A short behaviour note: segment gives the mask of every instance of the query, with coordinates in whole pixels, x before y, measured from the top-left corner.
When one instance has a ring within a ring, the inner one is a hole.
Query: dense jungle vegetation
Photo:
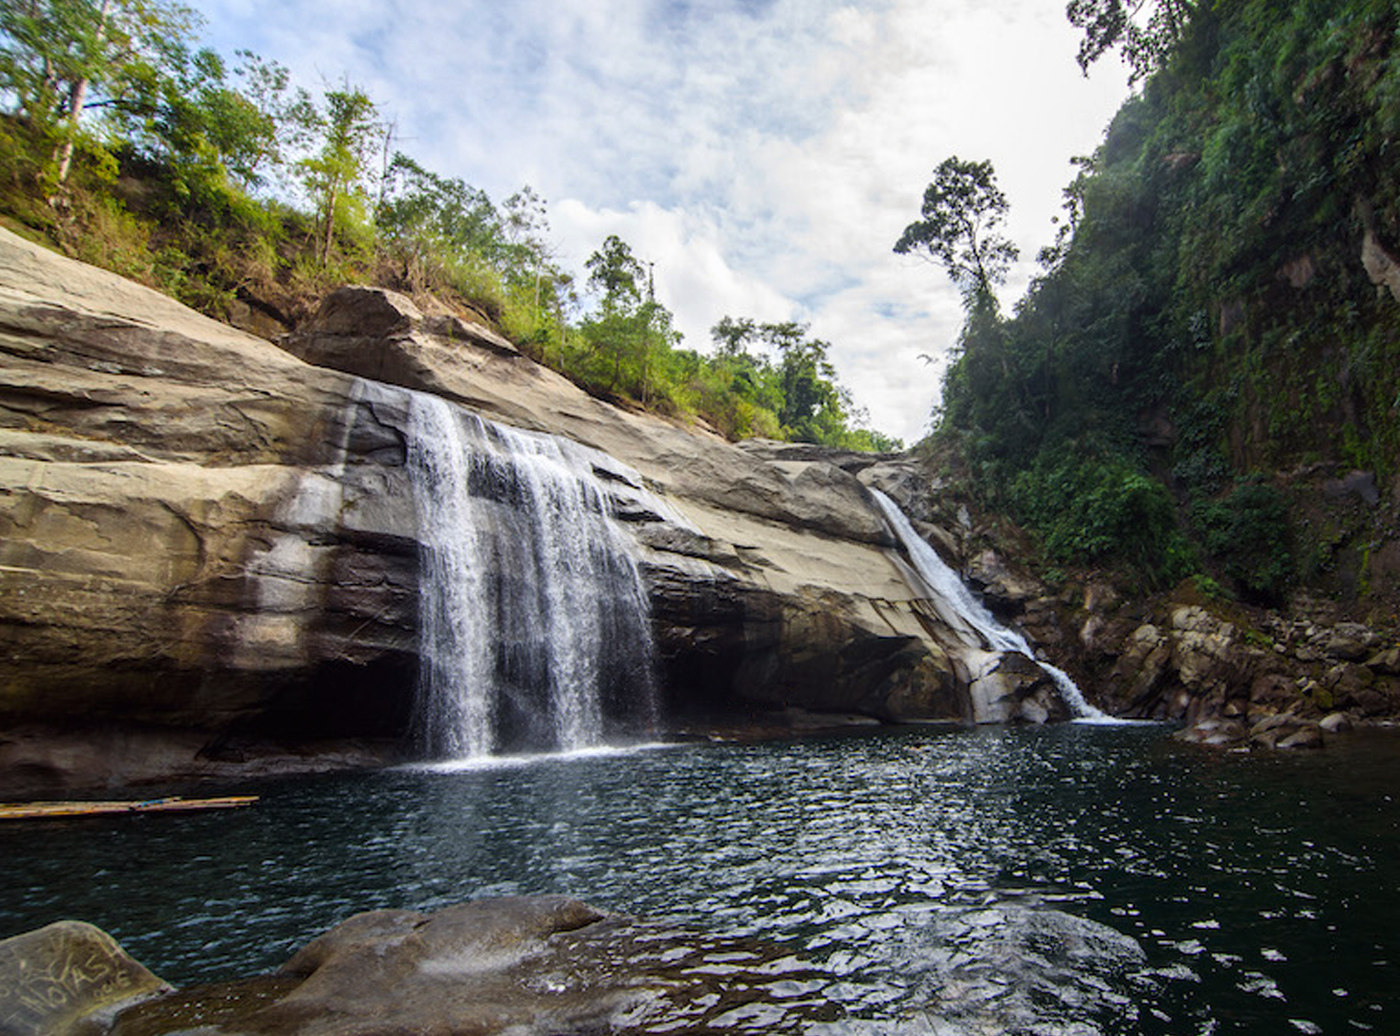
[[[1038,533],[1048,566],[1104,564],[1131,571],[1150,588],[1193,576],[1205,590],[1276,605],[1297,582],[1324,578],[1343,548],[1359,551],[1361,576],[1372,540],[1306,510],[1320,483],[1357,470],[1382,480],[1400,468],[1400,208],[1400,6],[1388,0],[1072,0],[1068,17],[1084,30],[1081,66],[1117,54],[1141,87],[1120,110],[1095,154],[1077,159],[1057,242],[1040,255],[1041,272],[1011,316],[999,312],[993,293],[1015,251],[999,232],[1007,207],[990,164],[948,158],[930,183],[921,215],[896,243],[896,251],[922,253],[943,266],[964,292],[966,320],[943,390],[936,437],[965,461],[977,491]]]
[[[597,395],[679,417],[698,417],[731,439],[761,436],[860,449],[896,449],[899,443],[868,429],[827,359],[829,346],[798,323],[767,324],[727,316],[714,328],[715,348],[707,354],[683,347],[669,311],[654,298],[651,264],[614,236],[588,259],[586,280],[562,268],[551,248],[545,201],[527,186],[499,204],[462,180],[441,176],[397,149],[395,126],[364,91],[347,82],[314,93],[294,84],[280,64],[241,50],[231,59],[199,45],[196,12],[172,0],[15,0],[0,7],[0,216],[12,229],[164,291],[214,317],[289,329],[328,290],[346,282],[370,282],[472,308],[531,355]]]

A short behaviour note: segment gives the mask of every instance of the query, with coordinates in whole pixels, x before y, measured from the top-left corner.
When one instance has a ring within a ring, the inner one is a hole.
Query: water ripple
[[[271,969],[316,933],[358,911],[382,906],[430,910],[476,896],[568,892],[604,908],[768,947],[720,946],[703,959],[657,959],[713,990],[685,1006],[685,1017],[712,1030],[844,1033],[1234,1033],[1395,1028],[1400,1006],[1388,964],[1400,950],[1400,893],[1389,879],[1400,809],[1388,796],[1400,769],[1390,745],[1335,761],[1220,757],[1176,746],[1153,729],[1078,725],[1047,730],[906,731],[760,745],[699,745],[322,779],[271,786],[256,809],[223,816],[139,817],[0,832],[0,937],[66,916],[103,925],[159,973],[182,984]]]

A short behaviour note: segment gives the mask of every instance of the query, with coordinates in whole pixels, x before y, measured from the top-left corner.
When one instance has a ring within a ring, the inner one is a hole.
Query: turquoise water
[[[671,918],[715,934],[758,936],[797,950],[811,963],[844,1017],[823,1030],[872,1032],[1279,1033],[1400,1032],[1400,886],[1393,867],[1400,844],[1400,739],[1372,735],[1313,755],[1222,755],[1176,744],[1160,728],[1069,725],[1051,728],[880,731],[844,737],[755,744],[705,744],[500,764],[461,771],[398,771],[280,783],[258,788],[264,800],[245,811],[5,825],[0,832],[0,937],[69,916],[99,924],[153,970],[179,985],[271,970],[311,937],[354,912],[379,907],[430,909],[480,895],[570,893],[606,909]]]

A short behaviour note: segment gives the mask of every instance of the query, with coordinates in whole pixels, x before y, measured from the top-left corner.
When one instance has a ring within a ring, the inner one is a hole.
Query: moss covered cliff
[[[1069,220],[1059,245],[1043,254],[1044,271],[1011,318],[972,314],[945,386],[942,434],[959,445],[984,496],[1037,530],[1049,569],[1103,563],[1133,572],[1143,585],[1164,588],[1192,575],[1205,590],[1276,607],[1304,586],[1376,621],[1394,621],[1400,558],[1395,539],[1400,485],[1400,185],[1393,175],[1400,116],[1400,42],[1393,3],[1247,1],[1183,6],[1190,13],[1138,94],[1126,103],[1066,194]]]

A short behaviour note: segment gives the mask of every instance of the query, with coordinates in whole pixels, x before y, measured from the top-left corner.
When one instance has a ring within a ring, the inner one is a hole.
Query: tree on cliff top
[[[184,46],[191,37],[198,16],[182,4],[160,0],[20,0],[0,4],[0,95],[8,95],[14,111],[53,143],[52,161],[44,173],[56,185],[67,180],[86,109],[119,106],[136,85],[152,78],[170,53]]]
[[[340,89],[325,92],[323,108],[306,101],[296,114],[320,145],[317,151],[299,163],[303,183],[316,208],[319,227],[318,250],[321,264],[328,262],[335,231],[339,227],[351,228],[363,225],[367,220],[367,198],[364,187],[372,150],[381,139],[382,129],[375,104],[361,89],[345,82]]]
[[[658,390],[658,372],[679,336],[672,327],[672,315],[656,299],[649,265],[636,257],[628,244],[616,235],[610,235],[586,262],[590,288],[601,294],[599,312],[585,320],[582,329],[590,346],[587,361],[598,361],[610,369],[605,388],[608,394],[623,392],[649,405]]]
[[[1196,5],[1195,0],[1070,0],[1065,11],[1069,22],[1085,32],[1076,57],[1080,67],[1087,74],[1089,66],[1109,50],[1117,48],[1130,69],[1129,82],[1134,83],[1145,78],[1163,64],[1184,32]]]
[[[994,287],[1004,281],[1011,263],[1019,256],[1017,247],[1000,233],[1009,204],[995,181],[995,172],[990,161],[974,162],[951,156],[940,163],[922,198],[921,219],[907,226],[893,248],[899,254],[921,253],[942,265],[963,294],[966,307],[995,309]]]

